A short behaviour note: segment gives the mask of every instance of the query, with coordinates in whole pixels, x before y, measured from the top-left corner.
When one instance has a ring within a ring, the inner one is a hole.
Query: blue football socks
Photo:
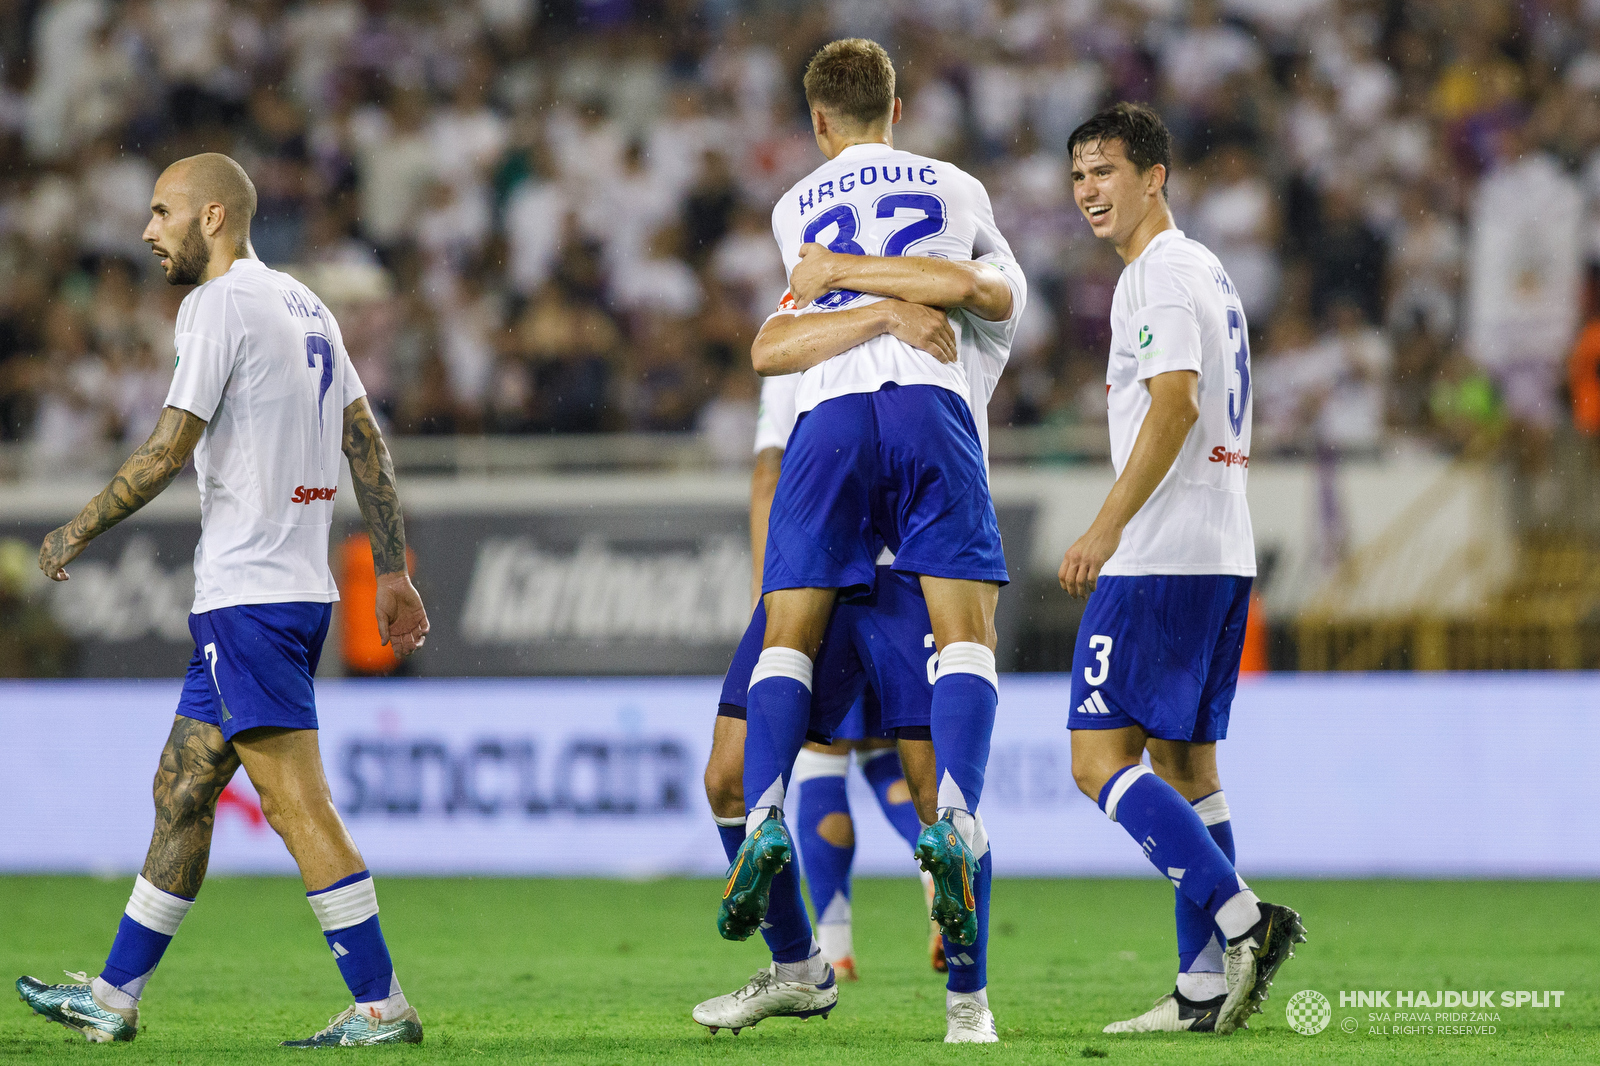
[[[914,848],[922,828],[908,789],[903,800],[896,801],[891,794],[895,786],[904,784],[904,771],[897,753],[892,747],[874,750],[859,751],[857,755],[864,777],[872,788],[884,815],[909,846]]]
[[[847,792],[849,756],[803,749],[797,757],[791,783],[796,792],[796,840],[816,920],[816,935],[824,958],[832,964],[852,956],[851,915],[851,868],[855,848]],[[847,843],[836,843],[827,836],[843,837]]]
[[[944,947],[948,971],[947,990],[958,993],[974,993],[984,989],[987,981],[986,959],[989,930],[989,906],[993,868],[992,855],[984,840],[985,849],[978,861],[978,869],[972,885],[978,920],[978,935],[972,945],[960,945],[944,937]]]
[[[125,1009],[134,1006],[192,904],[193,899],[160,890],[141,875],[137,878],[103,971],[94,983],[95,994],[109,1005]]]
[[[1191,1000],[1206,1000],[1225,993],[1224,972],[1224,941],[1220,931],[1210,916],[1180,892],[1175,890],[1175,915],[1179,956],[1178,992]],[[1219,790],[1191,804],[1216,844],[1231,864],[1237,864],[1230,814],[1223,792]]]
[[[375,887],[369,871],[363,870],[322,889],[307,893],[308,900],[323,930],[325,938],[348,988],[358,1005],[383,1005],[385,1018],[404,1010],[404,999],[379,923]]]
[[[1244,934],[1260,919],[1256,896],[1249,890],[1190,803],[1142,763],[1120,769],[1102,788],[1097,803],[1138,842],[1153,865],[1173,882],[1178,891],[1214,921],[1227,938]]]
[[[747,724],[743,781],[746,808],[750,819],[747,830],[752,833],[772,806],[784,810],[785,793],[794,762],[803,745],[810,715],[812,661],[800,651],[781,647],[764,648],[752,673],[748,691]]]

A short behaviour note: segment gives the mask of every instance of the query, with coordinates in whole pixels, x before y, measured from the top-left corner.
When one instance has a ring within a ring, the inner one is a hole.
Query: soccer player
[[[23,976],[16,987],[31,1009],[98,1042],[133,1040],[138,1030],[138,1000],[205,879],[217,799],[241,764],[261,796],[263,814],[297,861],[310,903],[355,1003],[314,1036],[284,1046],[309,1047],[421,1042],[423,1034],[416,1010],[407,1003],[380,928],[374,883],[334,806],[319,755],[313,681],[337,592],[326,560],[341,449],[349,462],[356,498],[369,533],[378,579],[376,614],[381,637],[403,656],[422,646],[430,624],[407,574],[405,536],[391,460],[333,318],[309,288],[258,261],[249,241],[256,191],[242,167],[226,156],[210,153],[176,161],[158,178],[145,235],[172,285],[197,285],[181,304],[176,329],[177,362],[165,407],[151,436],[72,522],[47,535],[39,565],[53,580],[68,580],[65,567],[101,534],[157,496],[194,456],[201,494],[202,529],[195,555],[196,597],[189,624],[196,646],[154,782],[155,826],[150,847],[101,974],[56,986]]]
[[[995,601],[1006,575],[988,482],[976,393],[997,381],[1023,301],[1022,283],[981,184],[950,164],[894,150],[891,130],[900,113],[891,62],[878,44],[853,38],[832,42],[812,58],[804,80],[817,142],[828,162],[797,184],[774,208],[773,223],[789,271],[796,312],[768,319],[752,353],[762,375],[802,372],[797,399],[799,417],[774,497],[763,572],[768,625],[750,689],[744,787],[748,834],[718,917],[725,930],[754,929],[763,917],[767,885],[793,851],[781,818],[791,768],[807,729],[813,670],[835,600],[873,591],[878,546],[888,545],[896,572],[916,576],[931,620],[937,664],[930,717],[939,821],[920,835],[917,857],[935,880],[934,914],[949,941],[962,948],[981,942],[992,866],[978,808],[998,694],[993,654]],[[949,1041],[994,1040],[981,965],[959,977],[950,943]],[[917,321],[904,307],[948,308],[951,317]]]
[[[712,1029],[742,1029],[767,1017],[824,1017],[837,1001],[836,962],[849,980],[855,978],[849,943],[848,860],[822,833],[838,833],[837,819],[824,831],[828,814],[839,814],[849,745],[827,743],[848,736],[895,737],[913,773],[904,773],[894,740],[875,740],[867,772],[886,815],[911,845],[934,809],[933,759],[928,728],[931,689],[925,662],[931,627],[914,580],[882,566],[879,593],[834,615],[817,664],[813,717],[826,731],[808,731],[809,742],[796,758],[795,779],[814,782],[800,790],[799,824],[809,857],[808,879],[820,920],[815,938],[805,911],[794,866],[786,865],[767,885],[769,904],[760,927],[775,961],[736,992],[697,1005],[693,1018]],[[747,820],[742,788],[749,681],[760,654],[766,619],[760,598],[725,679],[705,778],[707,793],[731,869],[735,870]],[[752,478],[751,531],[753,559],[764,555],[769,508],[795,418],[796,375],[768,377],[763,384],[756,442],[757,464]],[[914,804],[909,777],[921,783],[920,804]],[[793,309],[793,299],[786,297],[779,313]],[[743,928],[732,938],[743,939],[751,931]]]
[[[1215,744],[1224,737],[1236,684],[1255,560],[1245,489],[1251,430],[1250,368],[1246,324],[1238,293],[1215,255],[1176,229],[1165,198],[1171,138],[1156,113],[1141,105],[1119,104],[1084,122],[1069,138],[1074,198],[1096,236],[1110,241],[1126,264],[1113,297],[1108,403],[1116,482],[1090,528],[1066,552],[1058,575],[1063,590],[1088,600],[1074,652],[1069,716],[1073,775],[1080,789],[1124,828],[1175,887],[1180,969],[1175,990],[1143,1016],[1107,1027],[1106,1031],[1233,1031],[1247,1021],[1304,932],[1296,911],[1259,901],[1235,871],[1231,822],[1216,767]]]

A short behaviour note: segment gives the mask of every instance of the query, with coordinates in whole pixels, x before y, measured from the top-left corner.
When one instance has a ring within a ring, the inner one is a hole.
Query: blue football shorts
[[[930,661],[935,654],[926,604],[916,575],[896,572],[884,565],[870,594],[835,607],[813,670],[811,715],[807,735],[814,742],[894,736],[903,731],[924,737],[929,726],[933,688]],[[749,679],[762,650],[766,621],[765,609],[758,604],[725,678],[719,705],[719,715],[744,719],[748,702]]]
[[[189,628],[197,646],[186,675],[176,714],[217,726],[227,740],[243,730],[265,726],[315,730],[317,726],[313,681],[331,619],[331,603],[288,602],[226,607],[189,616]]]
[[[1068,729],[1110,729],[1138,725],[1156,739],[1208,743],[1225,738],[1242,655],[1252,578],[1228,575],[1101,576],[1090,598],[1075,641]]]
[[[800,416],[787,447],[771,511],[763,577],[763,592],[787,588],[838,588],[847,597],[871,588],[876,579],[879,550],[886,544],[893,553],[895,572],[1004,583],[1008,580],[998,526],[977,431],[964,399],[940,386],[889,384],[874,392],[833,397]]]

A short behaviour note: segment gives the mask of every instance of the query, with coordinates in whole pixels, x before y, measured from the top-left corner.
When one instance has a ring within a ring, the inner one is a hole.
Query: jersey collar
[[[1184,235],[1182,230],[1175,227],[1159,233],[1149,241],[1134,262],[1145,257],[1153,250],[1170,240],[1183,239]]]
[[[867,158],[878,155],[891,153],[895,151],[892,146],[878,142],[870,142],[851,145],[843,149],[834,157],[834,161],[858,158]]]

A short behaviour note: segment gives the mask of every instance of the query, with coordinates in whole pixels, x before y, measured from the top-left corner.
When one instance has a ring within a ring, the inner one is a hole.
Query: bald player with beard
[[[351,1046],[422,1041],[421,1022],[402,991],[380,929],[374,883],[334,806],[319,751],[313,681],[337,592],[326,560],[341,451],[347,459],[378,572],[377,623],[382,640],[403,656],[422,646],[429,628],[425,609],[407,574],[405,536],[392,462],[333,317],[306,285],[259,262],[249,242],[257,192],[244,170],[229,157],[213,153],[184,158],[166,169],[155,186],[145,239],[173,285],[196,285],[179,309],[173,382],[154,432],[73,521],[47,535],[38,559],[51,580],[68,580],[66,568],[94,539],[159,495],[193,456],[200,486],[202,530],[195,554],[196,596],[189,623],[196,646],[154,782],[155,818],[150,847],[101,974],[57,985],[22,976],[16,986],[27,1006],[95,1042],[132,1041],[138,1032],[138,999],[204,882],[218,797],[241,764],[260,795],[263,813],[297,862],[314,912],[355,1002],[320,1032],[286,1047]],[[94,794],[93,781],[77,785],[97,803],[124,803],[127,797]]]

